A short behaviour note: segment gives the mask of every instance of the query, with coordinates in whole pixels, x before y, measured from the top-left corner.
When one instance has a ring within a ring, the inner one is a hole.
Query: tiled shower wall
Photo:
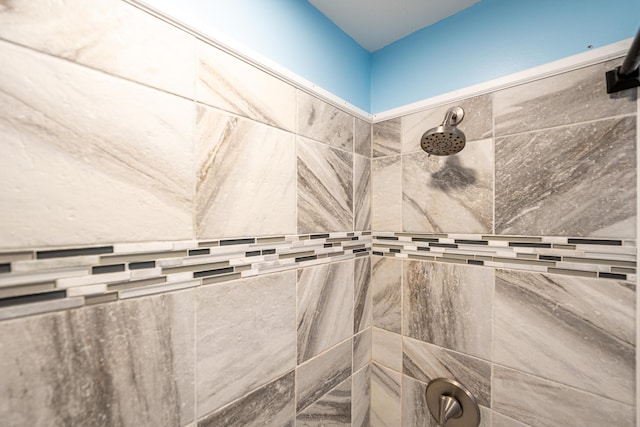
[[[3,426],[133,426],[368,425],[371,345],[370,266],[370,174],[371,126],[120,0],[0,1],[0,174],[3,184],[0,201],[0,417]]]
[[[397,426],[429,425],[424,393],[427,382],[436,377],[456,378],[477,395],[484,427],[635,426],[636,276],[636,162],[638,102],[636,88],[608,96],[605,90],[604,73],[620,64],[618,59],[461,101],[467,115],[459,126],[467,135],[467,148],[453,157],[429,157],[418,147],[422,133],[440,123],[449,105],[373,125],[372,196],[373,217],[372,288],[373,305],[372,425]]]

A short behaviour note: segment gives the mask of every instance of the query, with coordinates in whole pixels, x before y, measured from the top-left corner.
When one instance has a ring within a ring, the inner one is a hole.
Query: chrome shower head
[[[441,125],[435,128],[431,129],[424,133],[421,139],[421,146],[423,150],[431,155],[444,156],[455,154],[462,150],[465,146],[466,138],[463,132],[456,127],[462,120],[464,116],[464,110],[458,106],[447,110],[444,120]]]

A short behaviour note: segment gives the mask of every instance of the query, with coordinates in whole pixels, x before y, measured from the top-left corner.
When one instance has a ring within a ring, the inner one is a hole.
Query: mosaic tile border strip
[[[372,245],[370,232],[336,232],[330,233],[193,241],[126,243],[85,247],[53,248],[0,252],[0,320],[143,296],[189,288],[248,277],[368,256]]]
[[[372,255],[431,261],[473,265],[569,275],[584,277],[620,280],[636,282],[636,241],[629,240],[559,237],[517,236],[469,234],[374,232]]]

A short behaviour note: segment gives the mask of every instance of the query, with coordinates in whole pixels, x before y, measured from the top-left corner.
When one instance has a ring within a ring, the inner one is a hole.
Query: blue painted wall
[[[206,34],[223,34],[268,58],[367,112],[370,108],[370,76],[371,54],[359,45],[354,40],[305,0],[142,0],[147,4]]]
[[[373,53],[371,73],[371,112],[377,113],[523,70],[586,51],[589,45],[599,47],[633,37],[640,26],[640,0],[483,0],[473,6]]]

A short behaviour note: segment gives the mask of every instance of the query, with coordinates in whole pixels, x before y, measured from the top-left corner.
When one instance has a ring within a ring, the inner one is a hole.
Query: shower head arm
[[[464,116],[464,111],[461,107],[457,106],[458,107],[453,107],[447,110],[445,117],[442,123],[442,126],[448,125],[449,126],[457,126],[463,120]]]

